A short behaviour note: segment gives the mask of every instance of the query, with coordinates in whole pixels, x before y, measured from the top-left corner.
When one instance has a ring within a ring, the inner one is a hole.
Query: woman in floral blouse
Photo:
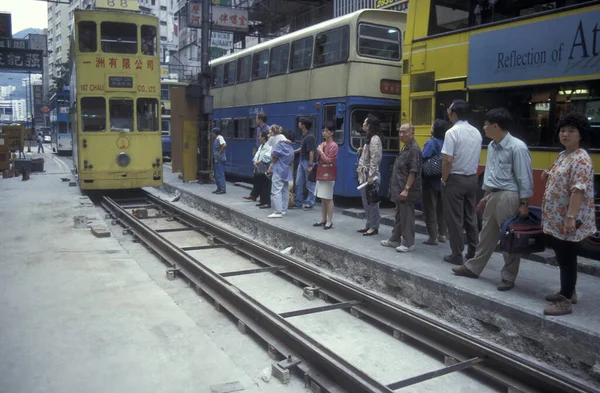
[[[378,187],[380,183],[380,165],[382,158],[382,142],[380,136],[380,122],[378,118],[370,114],[365,120],[363,124],[363,129],[366,133],[365,143],[364,147],[361,147],[357,150],[360,157],[357,169],[358,179],[359,184],[367,183],[370,184],[376,183]],[[381,217],[379,207],[379,203],[369,204],[367,198],[367,187],[361,189],[361,195],[366,221],[365,227],[356,231],[366,236],[372,236],[378,234]]]
[[[542,211],[543,229],[549,240],[549,244],[553,247],[560,270],[560,277],[561,287],[560,292],[546,296],[546,300],[554,303],[543,311],[545,315],[562,315],[572,313],[572,304],[577,303],[577,296],[575,290],[577,278],[577,255],[579,242],[596,233],[594,205],[594,187],[593,180],[594,174],[592,160],[586,151],[580,147],[582,143],[589,139],[590,127],[588,120],[584,115],[577,113],[569,113],[559,121],[558,126],[560,141],[565,148],[560,154],[550,169],[542,174],[542,180],[546,182]]]
[[[321,199],[322,213],[321,221],[312,225],[316,227],[322,226],[324,230],[332,229],[333,225],[332,219],[334,208],[333,196],[335,180],[330,181],[316,180],[315,196]],[[323,125],[322,132],[322,136],[323,142],[317,147],[318,161],[318,165],[329,166],[336,164],[338,153],[338,144],[332,139],[335,132],[335,126],[332,122],[328,122]]]

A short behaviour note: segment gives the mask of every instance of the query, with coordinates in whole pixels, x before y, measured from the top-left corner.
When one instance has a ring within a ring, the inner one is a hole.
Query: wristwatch
[[[446,185],[446,181],[443,180],[443,178],[439,179],[441,180],[441,184],[445,186]]]
[[[576,216],[568,214],[567,213],[566,218],[572,219],[576,219]]]

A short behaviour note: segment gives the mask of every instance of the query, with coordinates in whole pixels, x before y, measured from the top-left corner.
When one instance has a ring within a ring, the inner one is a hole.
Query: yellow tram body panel
[[[162,185],[162,150],[160,124],[160,65],[157,35],[159,22],[156,17],[126,12],[88,10],[75,12],[73,51],[74,65],[71,77],[71,107],[73,130],[73,157],[81,189],[92,190],[115,189],[128,189]]]

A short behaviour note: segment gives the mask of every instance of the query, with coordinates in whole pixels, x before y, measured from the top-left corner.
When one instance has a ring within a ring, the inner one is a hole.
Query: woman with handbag
[[[338,144],[332,139],[335,132],[335,126],[332,122],[328,122],[323,126],[322,133],[323,142],[317,147],[318,161],[316,179],[315,195],[321,199],[322,213],[322,218],[320,222],[314,224],[315,227],[322,226],[326,230],[333,228],[332,218],[334,207],[333,196],[333,192],[335,181],[337,177],[337,168],[336,163],[338,152]]]
[[[549,170],[543,172],[541,178],[546,184],[542,206],[542,219],[543,231],[548,237],[548,243],[553,247],[560,270],[560,279],[561,287],[559,292],[549,295],[544,299],[554,303],[543,310],[545,315],[563,315],[572,313],[572,304],[577,304],[577,295],[575,290],[577,278],[577,259],[580,241],[596,233],[594,205],[594,173],[592,160],[587,152],[579,146],[590,139],[590,126],[587,117],[579,113],[569,113],[560,120],[557,126],[560,142],[565,147]]]
[[[423,216],[429,236],[423,243],[429,245],[436,245],[440,242],[446,242],[447,229],[443,211],[443,207],[441,193],[441,177],[442,157],[441,152],[446,131],[450,128],[450,124],[443,119],[436,119],[431,128],[431,137],[425,144],[422,152],[423,166],[423,193],[422,200]]]
[[[271,146],[267,143],[268,137],[268,131],[262,131],[259,136],[259,140],[260,144],[253,160],[254,172],[253,182],[260,198],[257,206],[262,209],[266,209],[271,207],[270,197],[271,189],[271,180],[266,174],[267,171],[271,162]]]
[[[379,135],[380,131],[380,122],[378,118],[369,113],[363,124],[363,129],[366,133],[365,146],[358,149],[359,159],[357,170],[359,184],[369,183],[368,185],[360,190],[366,220],[365,227],[356,231],[366,236],[377,235],[381,218],[379,206],[379,200],[369,202],[368,194],[374,194],[378,196],[380,180],[381,177],[379,168],[382,157],[382,143]]]

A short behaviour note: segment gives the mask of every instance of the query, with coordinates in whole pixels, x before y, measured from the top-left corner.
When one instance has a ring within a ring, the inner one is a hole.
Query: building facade
[[[14,100],[0,100],[0,121],[4,123],[17,122],[26,121],[26,100],[22,99],[16,99]]]

